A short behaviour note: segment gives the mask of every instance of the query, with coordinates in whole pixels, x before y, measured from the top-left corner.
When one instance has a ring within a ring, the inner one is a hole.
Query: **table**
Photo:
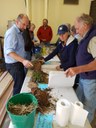
[[[65,98],[74,103],[74,102],[78,100],[78,99],[73,88],[63,88],[64,96],[63,94],[64,98]],[[28,85],[27,87],[29,81],[30,81],[32,75],[32,71],[30,70],[29,69],[26,77],[27,78],[25,78],[23,86],[21,90],[21,94],[23,92],[30,92],[30,88],[28,88]],[[73,125],[69,123],[67,127],[65,128],[92,128],[88,120],[87,120],[84,127],[81,127]],[[54,119],[53,124],[53,128],[60,128],[60,125],[59,127],[55,120]],[[47,70],[45,70],[45,66],[43,69],[44,70],[47,72],[48,72],[51,70],[49,69],[47,67]],[[13,128],[12,123],[11,121],[9,127],[9,128]],[[53,68],[52,68],[50,69],[53,70],[55,69]],[[64,128],[66,127],[61,127]],[[54,65],[52,66],[54,67]],[[35,128],[35,124],[34,127]]]

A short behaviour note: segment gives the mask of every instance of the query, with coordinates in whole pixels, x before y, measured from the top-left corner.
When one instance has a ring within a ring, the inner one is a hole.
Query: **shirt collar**
[[[75,38],[71,35],[70,35],[66,43],[66,46],[70,44]]]
[[[17,32],[20,33],[22,33],[19,28],[18,28],[16,24],[14,24],[14,28],[15,27]]]

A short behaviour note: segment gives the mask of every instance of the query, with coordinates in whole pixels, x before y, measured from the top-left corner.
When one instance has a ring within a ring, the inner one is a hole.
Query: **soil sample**
[[[52,104],[50,99],[52,98],[49,93],[50,93],[51,89],[42,90],[37,87],[35,87],[31,89],[31,92],[34,96],[35,94],[36,99],[37,97],[38,103],[38,109],[36,109],[42,113],[48,112],[50,107],[50,111],[53,110],[54,110],[55,106]]]
[[[33,70],[36,71],[41,71],[42,63],[42,62],[38,60],[33,60],[35,61],[32,61],[33,66]]]
[[[41,69],[42,65],[42,62],[38,60],[36,60],[32,62],[33,64],[33,70],[32,77],[32,81],[38,83],[46,83],[47,85],[48,81],[48,74],[43,72]]]

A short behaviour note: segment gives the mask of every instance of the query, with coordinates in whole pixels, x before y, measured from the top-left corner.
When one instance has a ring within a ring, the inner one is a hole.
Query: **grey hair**
[[[93,18],[87,14],[83,13],[81,16],[77,17],[77,21],[80,22],[82,22],[86,24],[91,26],[92,24],[93,26]]]
[[[19,14],[17,18],[17,20],[19,20],[23,19],[23,17],[29,18],[28,17],[26,14]]]

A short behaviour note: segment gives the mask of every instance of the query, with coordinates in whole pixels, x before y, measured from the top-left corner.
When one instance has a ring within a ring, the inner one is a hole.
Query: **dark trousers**
[[[76,75],[75,81],[73,86],[74,90],[76,90],[79,84],[79,75],[80,74]]]
[[[20,91],[22,87],[24,80],[25,76],[24,67],[22,63],[18,62],[11,64],[6,64],[6,68],[13,78],[14,82],[13,91],[13,95],[20,93]]]

